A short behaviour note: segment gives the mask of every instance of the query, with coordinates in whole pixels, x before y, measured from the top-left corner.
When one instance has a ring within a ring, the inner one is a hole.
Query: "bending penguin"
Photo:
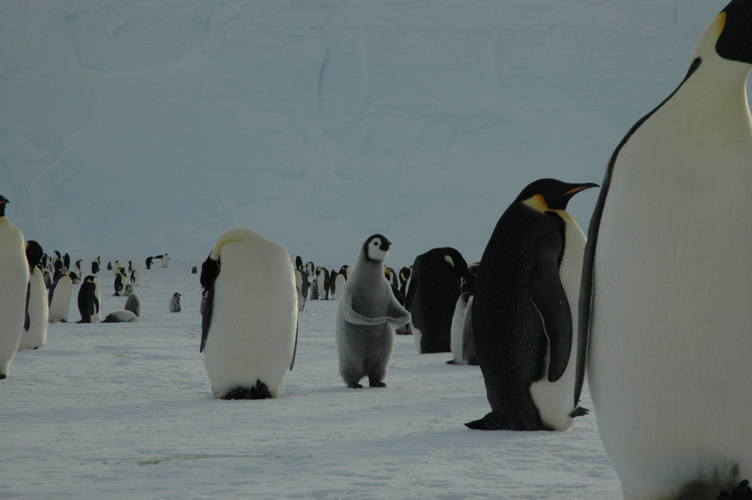
[[[388,255],[391,242],[382,235],[376,234],[369,237],[361,247],[356,264],[341,295],[336,317],[336,341],[338,352],[340,373],[348,386],[352,388],[362,388],[358,381],[367,376],[371,387],[386,387],[384,381],[394,342],[394,329],[410,321],[410,315],[398,302],[384,273],[384,261]]]
[[[587,410],[574,406],[572,397],[575,386],[576,361],[569,363],[571,352],[576,352],[576,344],[573,340],[577,316],[572,312],[577,310],[585,237],[577,222],[566,210],[567,204],[575,194],[598,185],[592,183],[572,184],[553,179],[540,179],[528,185],[501,216],[482,256],[475,285],[472,308],[472,323],[478,360],[484,379],[487,395],[492,411],[482,419],[466,424],[469,428],[489,430],[565,430],[571,426],[573,417],[586,414]]]
[[[433,249],[416,257],[412,267],[410,278],[410,284],[405,300],[406,309],[411,313],[410,329],[419,353],[451,352],[451,325],[456,303],[461,293],[461,280],[467,273],[467,264],[460,252],[451,247]]]
[[[747,100],[746,80],[752,65],[752,1],[734,0],[711,22],[698,41],[687,74],[676,90],[632,127],[612,154],[590,226],[584,266],[581,302],[579,377],[574,400],[579,399],[587,365],[588,382],[602,442],[620,479],[625,500],[690,499],[724,498],[752,498],[752,490],[739,479],[752,477],[751,413],[752,387],[750,380],[752,268],[748,259],[752,241],[752,122]]]
[[[42,247],[35,240],[27,240],[26,245],[26,254],[30,273],[27,309],[28,313],[27,320],[18,349],[19,351],[27,349],[37,349],[42,347],[46,344],[48,316],[49,312],[48,305],[47,292],[42,270],[39,265],[43,255]]]
[[[0,379],[5,379],[9,373],[9,366],[13,360],[18,349],[27,318],[27,304],[29,285],[29,264],[26,257],[24,237],[21,231],[4,215],[9,200],[0,194]]]
[[[206,296],[202,312],[202,335],[200,351],[204,353],[204,361],[214,394],[221,399],[260,399],[278,396],[284,373],[293,367],[297,338],[298,307],[293,264],[287,249],[281,244],[268,240],[258,233],[246,228],[237,228],[228,231],[221,236],[202,266],[200,280]]]

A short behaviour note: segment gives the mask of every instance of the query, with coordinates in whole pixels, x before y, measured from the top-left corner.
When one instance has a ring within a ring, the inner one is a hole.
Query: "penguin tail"
[[[267,385],[259,380],[257,380],[256,384],[250,387],[237,387],[233,389],[220,399],[229,400],[246,400],[250,399],[254,400],[272,398]]]

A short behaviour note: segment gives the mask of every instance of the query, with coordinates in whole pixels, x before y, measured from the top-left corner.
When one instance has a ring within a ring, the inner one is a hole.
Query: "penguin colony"
[[[283,375],[294,366],[299,317],[308,300],[339,300],[333,335],[344,385],[357,389],[365,376],[371,387],[384,387],[395,332],[414,335],[419,353],[452,352],[451,364],[479,364],[492,412],[466,426],[486,430],[565,430],[589,411],[578,406],[584,379],[588,379],[601,438],[621,481],[625,500],[752,498],[747,478],[752,476],[752,447],[749,443],[752,385],[745,376],[752,340],[750,335],[752,280],[747,254],[752,245],[751,218],[727,215],[752,213],[752,122],[746,97],[746,80],[752,64],[752,1],[732,0],[700,37],[685,77],[676,90],[632,127],[617,147],[607,167],[587,238],[566,208],[573,195],[598,185],[540,178],[523,188],[498,221],[480,261],[470,266],[455,248],[430,248],[397,273],[384,264],[392,242],[378,233],[364,240],[354,267],[326,268],[290,256],[286,248],[246,228],[231,229],[221,236],[201,268],[202,332],[200,347],[213,393],[221,399],[259,399],[279,396]],[[71,263],[69,254],[44,255],[36,242],[30,241],[4,216],[8,200],[0,195],[0,378],[7,378],[16,351],[45,345],[47,322],[66,321],[73,284],[81,283],[77,297],[82,324],[98,321],[100,257],[91,262],[91,274],[81,281],[82,260]],[[133,322],[140,316],[140,303],[133,291],[141,279],[131,260],[127,268],[114,261],[115,294],[129,297],[124,310],[108,314],[104,322]],[[167,253],[146,258],[145,269],[151,269],[156,258],[167,268]],[[178,292],[171,301],[170,312],[180,311]]]

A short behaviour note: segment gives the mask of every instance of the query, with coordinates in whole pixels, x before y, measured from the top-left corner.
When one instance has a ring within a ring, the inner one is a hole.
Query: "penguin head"
[[[26,243],[26,247],[25,251],[30,271],[41,262],[42,258],[44,254],[41,245],[37,241],[33,240],[28,240]]]
[[[10,202],[7,198],[2,195],[0,195],[0,217],[6,216],[5,215],[5,211],[6,205]]]
[[[710,25],[701,39],[707,37],[711,38],[715,37],[715,51],[721,57],[728,60],[752,64],[752,0],[732,0],[721,12]]]
[[[363,250],[366,260],[379,262],[383,262],[387,258],[391,243],[387,238],[380,234],[376,234],[369,237],[363,245]]]
[[[516,201],[520,203],[524,203],[542,212],[549,210],[565,210],[570,199],[576,194],[586,189],[598,187],[598,184],[592,183],[568,183],[549,178],[545,178],[533,182],[523,189]]]

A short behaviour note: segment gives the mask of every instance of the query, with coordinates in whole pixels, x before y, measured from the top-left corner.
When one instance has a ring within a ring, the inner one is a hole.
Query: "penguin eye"
[[[373,244],[374,246],[378,246],[379,244],[378,240],[374,240]]]

